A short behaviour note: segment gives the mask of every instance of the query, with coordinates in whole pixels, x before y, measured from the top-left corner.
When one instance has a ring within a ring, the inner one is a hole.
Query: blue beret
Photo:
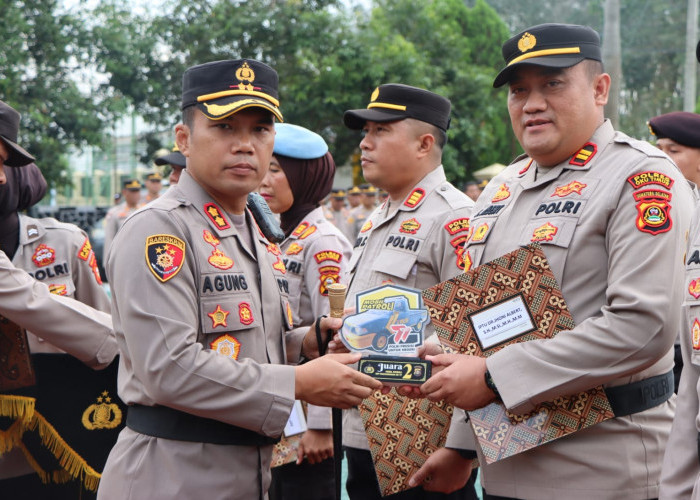
[[[321,136],[303,127],[291,124],[283,123],[276,123],[275,128],[276,132],[273,153],[296,159],[305,160],[320,158],[324,156],[328,151],[328,146]]]

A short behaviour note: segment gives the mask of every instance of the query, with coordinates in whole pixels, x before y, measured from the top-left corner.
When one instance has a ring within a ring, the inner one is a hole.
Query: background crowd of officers
[[[277,72],[253,59],[218,61],[190,67],[183,76],[182,122],[175,127],[175,147],[155,163],[170,166],[170,187],[163,192],[161,174],[151,173],[143,180],[127,179],[120,202],[105,216],[105,261],[112,292],[110,308],[87,236],[77,228],[49,219],[31,219],[20,213],[42,198],[47,186],[32,156],[17,143],[19,113],[0,101],[0,272],[1,314],[29,330],[31,355],[74,356],[90,368],[118,367],[119,406],[99,423],[120,432],[112,449],[102,448],[101,476],[87,462],[90,432],[60,447],[72,483],[56,485],[22,434],[10,441],[7,427],[0,428],[0,492],[8,498],[72,498],[97,494],[100,499],[219,498],[334,498],[330,407],[343,408],[342,443],[348,465],[347,492],[355,500],[381,498],[366,434],[356,407],[363,399],[380,397],[381,383],[351,368],[360,359],[332,336],[342,321],[328,317],[327,287],[334,282],[347,284],[346,311],[353,310],[357,293],[387,283],[423,290],[533,242],[541,244],[577,326],[550,339],[509,345],[488,358],[443,353],[430,324],[425,355],[433,362],[434,374],[422,387],[401,387],[386,394],[389,398],[424,397],[456,406],[446,444],[408,478],[411,487],[392,499],[476,499],[474,464],[479,463],[484,499],[700,499],[700,219],[696,210],[700,172],[700,118],[694,113],[670,113],[649,120],[659,148],[617,132],[604,116],[611,80],[603,70],[599,35],[585,26],[544,24],[521,31],[503,44],[504,66],[493,87],[507,86],[511,126],[525,153],[485,186],[474,182],[457,189],[446,179],[441,159],[452,112],[450,100],[427,90],[395,83],[378,85],[365,108],[345,111],[343,124],[364,133],[359,145],[365,184],[332,190],[336,166],[327,144],[317,133],[282,121]],[[486,465],[465,413],[498,399],[513,413],[528,413],[538,404],[603,385],[615,415],[609,420],[501,461]],[[56,380],[67,377],[77,393],[86,375],[57,370],[36,382],[45,392],[0,394],[0,423],[23,422],[18,403],[34,397],[39,418],[62,405],[48,397]],[[297,462],[270,471],[273,448],[298,400],[304,401],[309,431],[302,437]],[[258,213],[247,195],[258,191],[278,219]],[[82,426],[99,428],[97,416],[86,411]],[[98,402],[112,404],[106,388]]]

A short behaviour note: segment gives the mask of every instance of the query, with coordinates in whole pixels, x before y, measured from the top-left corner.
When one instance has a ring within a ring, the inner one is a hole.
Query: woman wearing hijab
[[[289,124],[276,124],[275,144],[270,168],[259,189],[273,212],[280,214],[281,226],[286,238],[280,245],[288,283],[290,300],[294,318],[294,326],[307,328],[319,316],[329,313],[327,285],[345,281],[345,275],[351,252],[351,245],[345,236],[325,217],[321,202],[331,191],[335,172],[335,163],[322,137],[304,128]],[[319,500],[334,499],[333,453],[330,409],[309,405],[307,412],[307,430],[303,435],[299,446],[297,463],[274,468],[270,499],[275,500],[302,498]]]

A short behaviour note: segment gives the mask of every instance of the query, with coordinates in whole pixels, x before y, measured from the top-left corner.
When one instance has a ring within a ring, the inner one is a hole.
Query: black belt
[[[250,430],[224,423],[216,420],[200,417],[163,406],[153,406],[133,405],[128,407],[126,425],[134,431],[151,436],[173,440],[210,443],[223,445],[260,446],[272,445],[279,442],[280,438],[273,438],[262,435]]]
[[[668,400],[674,394],[674,383],[673,372],[672,370],[664,374],[652,377],[625,385],[605,388],[605,392],[607,396],[616,417],[619,417],[641,412],[659,405]]]

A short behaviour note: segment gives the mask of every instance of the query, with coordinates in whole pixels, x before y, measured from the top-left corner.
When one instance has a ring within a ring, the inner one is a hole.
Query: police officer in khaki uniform
[[[345,190],[341,189],[333,189],[331,192],[329,202],[325,209],[325,217],[347,237],[347,219],[349,215],[349,212],[346,205],[347,194]]]
[[[612,419],[490,465],[481,460],[481,480],[488,498],[646,499],[658,497],[661,462],[673,415],[673,343],[679,323],[682,289],[669,284],[682,282],[682,259],[693,200],[692,192],[675,165],[656,148],[615,131],[602,112],[609,93],[610,77],[602,71],[599,34],[588,27],[547,23],[527,29],[505,42],[503,50],[506,66],[495,79],[494,86],[508,85],[508,107],[514,132],[526,153],[490,182],[477,202],[464,257],[476,267],[532,242],[541,244],[577,326],[548,340],[513,344],[486,359],[463,355],[438,355],[432,361],[445,368],[426,382],[421,389],[431,399],[446,399],[463,409],[478,409],[499,396],[509,410],[520,415],[533,409],[536,404],[604,385],[616,416]],[[440,485],[443,476],[453,477],[460,472],[451,466],[451,451],[443,448],[430,458],[412,481]]]
[[[128,179],[123,182],[122,197],[123,201],[109,210],[105,216],[104,223],[104,233],[103,262],[107,262],[108,253],[115,236],[127,217],[144,205],[141,199],[141,193],[142,184],[136,179]]]
[[[326,143],[320,135],[300,126],[284,123],[275,125],[276,134],[272,162],[259,190],[273,212],[281,215],[281,227],[287,237],[280,245],[284,264],[287,270],[288,291],[294,319],[294,328],[308,329],[320,315],[329,314],[328,285],[335,283],[346,283],[346,273],[352,250],[348,239],[325,218],[320,201],[326,197],[333,183],[336,169],[335,163]],[[274,468],[270,498],[276,500],[304,498],[311,500],[324,500],[334,498],[333,447],[330,408],[307,405],[307,430],[300,439],[297,464],[289,464]]]
[[[107,461],[98,492],[98,499],[163,498],[264,499],[269,483],[272,445],[282,433],[296,397],[313,404],[346,407],[357,404],[381,384],[344,365],[357,361],[357,355],[325,356],[298,366],[284,366],[285,358],[313,357],[317,351],[313,329],[287,351],[284,332],[292,326],[292,312],[286,287],[287,273],[279,247],[266,238],[269,220],[261,218],[258,223],[246,206],[247,196],[259,186],[270,164],[274,139],[274,117],[282,119],[277,96],[278,76],[272,68],[258,61],[248,59],[211,62],[189,68],[183,76],[183,123],[176,126],[176,141],[188,164],[178,184],[128,219],[117,235],[107,266],[112,285],[115,328],[120,348],[119,395],[129,407],[126,425]],[[340,319],[323,319],[320,330],[340,327]]]
[[[664,457],[659,498],[663,500],[700,500],[700,318],[700,203],[697,203],[689,236],[685,265],[685,279],[683,283],[683,305],[681,317],[680,344],[683,360],[683,369],[678,390],[677,406],[672,429]],[[689,130],[673,130],[668,135],[671,140],[685,146],[694,144],[700,140],[700,131],[697,127]],[[658,119],[654,119],[654,125],[652,129],[658,137],[667,135],[668,130],[660,131]],[[697,58],[700,63],[700,41],[697,46]],[[694,156],[694,152],[690,152],[690,157]],[[695,116],[688,119],[695,120]]]
[[[151,172],[146,175],[145,182],[146,192],[142,199],[142,204],[148,203],[156,199],[160,196],[160,192],[162,188],[162,175],[158,172]]]
[[[424,289],[462,273],[461,246],[467,235],[473,202],[447,181],[441,164],[442,152],[450,119],[450,100],[426,90],[399,84],[386,84],[378,87],[373,93],[367,109],[350,110],[344,114],[344,123],[351,129],[362,129],[366,133],[360,144],[363,175],[370,183],[389,192],[389,199],[367,218],[356,240],[350,265],[351,278],[345,308],[354,307],[356,293],[387,283],[391,283],[417,289]],[[348,492],[351,498],[366,500],[381,497],[364,428],[357,409],[345,412],[343,424],[343,442],[348,460]],[[397,494],[396,498],[434,498],[420,488]],[[472,484],[450,498],[476,498]],[[457,460],[470,466],[471,462],[458,456]]]
[[[377,199],[378,189],[370,184],[363,184],[359,186],[360,192],[360,204],[350,210],[346,222],[348,229],[349,236],[348,237],[351,241],[355,240],[362,229],[368,216],[370,215],[377,205]]]
[[[159,166],[169,165],[170,169],[168,176],[168,181],[170,186],[177,184],[179,180],[182,171],[186,166],[186,159],[178,149],[176,144],[172,149],[170,153],[159,157],[154,160],[154,163]]]

